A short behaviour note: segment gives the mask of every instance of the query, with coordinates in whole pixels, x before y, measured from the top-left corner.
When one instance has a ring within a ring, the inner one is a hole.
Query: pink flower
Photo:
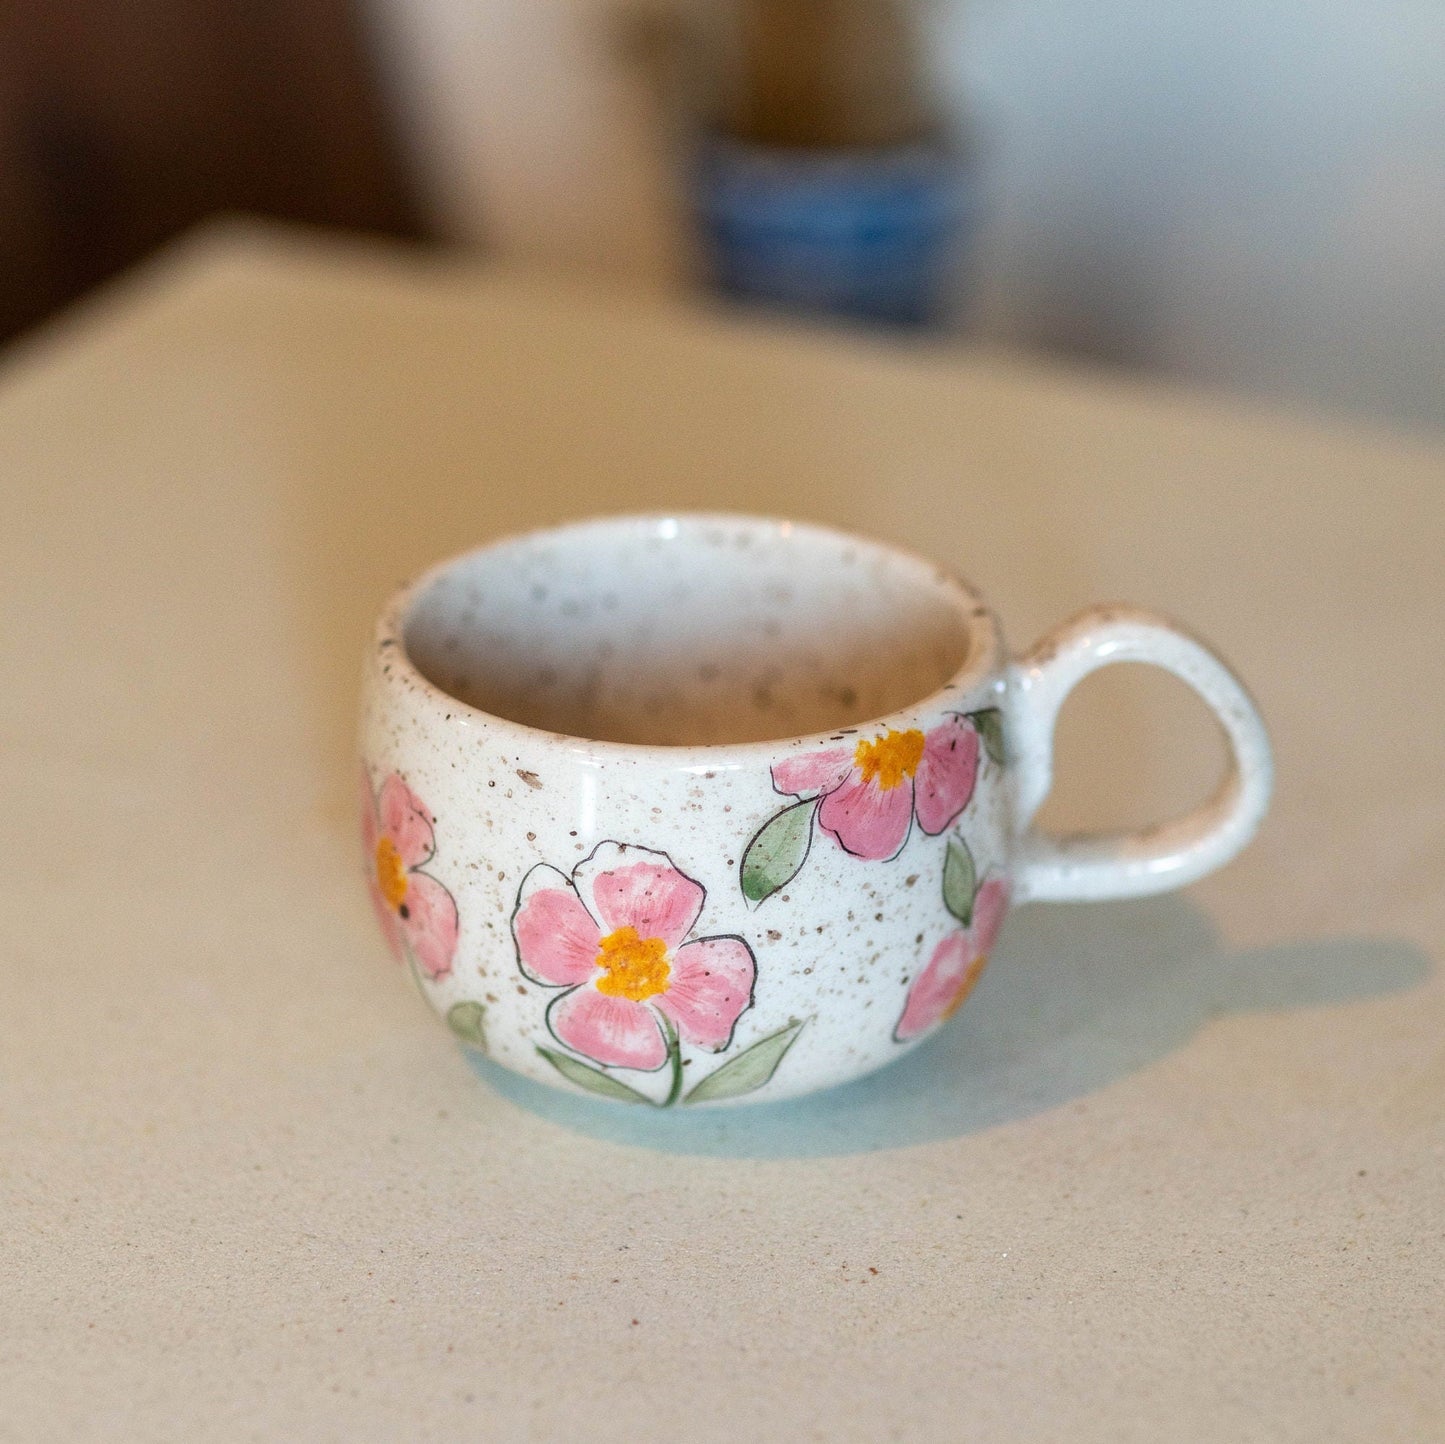
[[[661,1068],[670,1054],[664,1019],[682,1040],[717,1053],[728,1046],[738,1017],[751,1005],[756,963],[748,945],[738,936],[713,936],[684,941],[698,919],[706,893],[702,886],[678,870],[665,853],[605,841],[568,876],[546,864],[535,865],[522,882],[512,924],[521,971],[535,982],[564,989],[547,1007],[547,1027],[564,1046],[601,1064],[650,1071]]]
[[[995,941],[1008,905],[1008,884],[997,878],[984,881],[975,898],[970,928],[952,932],[939,943],[925,969],[911,985],[902,1015],[894,1030],[894,1038],[902,1043],[949,1019],[963,1004],[980,976]]]
[[[447,888],[421,869],[435,852],[434,819],[425,805],[395,772],[387,777],[376,798],[364,773],[362,780],[362,833],[369,871],[368,886],[381,928],[393,952],[403,962],[409,958],[434,982],[450,973],[457,944],[459,925],[456,905]]]
[[[926,733],[914,728],[859,740],[855,746],[832,748],[784,760],[771,768],[775,790],[788,795],[819,794],[818,823],[849,853],[872,861],[893,858],[903,849],[915,814],[924,833],[936,835],[946,830],[964,810],[973,794],[979,763],[979,735],[964,717],[955,715]]]

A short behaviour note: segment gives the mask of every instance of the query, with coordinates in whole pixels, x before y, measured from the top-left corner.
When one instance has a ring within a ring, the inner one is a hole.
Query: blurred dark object
[[[729,297],[796,312],[825,314],[896,327],[929,327],[944,320],[951,302],[950,280],[959,247],[972,229],[974,187],[963,159],[943,146],[925,143],[871,148],[787,148],[755,145],[715,135],[700,145],[694,180],[694,198],[704,253],[715,287]]]
[[[884,147],[916,142],[928,134],[932,122],[921,79],[921,50],[913,0],[741,0],[739,15],[740,59],[735,97],[726,128],[734,138],[757,145],[785,147]]]
[[[0,338],[11,335],[140,257],[178,232],[217,211],[242,211],[410,237],[422,234],[421,220],[350,0],[0,0]]]
[[[734,57],[716,115],[703,118],[692,171],[692,194],[704,255],[714,286],[728,296],[796,312],[828,314],[895,326],[924,327],[941,323],[957,300],[954,273],[973,220],[975,183],[968,152],[947,134],[924,77],[918,0],[737,0]]]

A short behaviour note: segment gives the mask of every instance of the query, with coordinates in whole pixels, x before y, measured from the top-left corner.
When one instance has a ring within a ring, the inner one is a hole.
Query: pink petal
[[[407,879],[407,891],[402,905],[405,915],[398,918],[400,928],[419,968],[433,981],[450,973],[457,944],[459,925],[456,905],[449,891],[437,880],[423,873],[411,872]]]
[[[404,866],[409,869],[419,866],[429,859],[434,850],[433,818],[419,797],[404,783],[399,775],[393,773],[387,777],[380,794],[378,808],[381,831],[390,837]]]
[[[522,971],[533,980],[551,986],[568,986],[587,981],[596,971],[601,935],[597,922],[584,907],[569,880],[553,868],[544,864],[534,867],[524,879],[511,925]]]
[[[854,757],[853,749],[842,747],[809,753],[787,758],[773,765],[771,773],[774,788],[779,792],[788,795],[801,795],[809,793],[830,791],[841,784],[852,768]]]
[[[954,718],[929,731],[926,736],[924,752],[915,777],[916,811],[920,826],[926,834],[936,835],[947,829],[966,807],[973,794],[979,763],[979,737],[973,727],[961,718]]]
[[[963,1001],[981,973],[985,958],[976,952],[971,938],[965,932],[952,932],[938,944],[929,963],[910,988],[903,1013],[893,1033],[899,1042],[912,1038],[935,1026]]]
[[[667,1059],[667,1048],[657,1016],[645,1005],[623,997],[605,995],[585,984],[559,996],[547,1010],[547,1023],[554,1036],[568,1048],[600,1064],[655,1072]]]
[[[380,929],[391,951],[398,961],[404,962],[404,957],[399,919],[386,902],[375,883],[368,881],[368,890]]]
[[[372,791],[368,775],[363,767],[359,780],[360,786],[361,823],[363,846],[367,867],[372,869],[375,864],[375,850],[378,837],[378,830],[376,812],[376,799]]]
[[[911,779],[885,791],[874,782],[865,782],[856,770],[842,786],[825,796],[819,808],[818,820],[823,829],[832,834],[845,851],[868,860],[884,860],[896,856],[907,838],[913,814],[913,787]]]
[[[702,886],[678,870],[664,853],[613,843],[603,843],[574,872],[574,881],[581,897],[591,899],[594,913],[607,933],[631,925],[641,938],[662,938],[670,950],[680,944],[699,917],[705,895]]]
[[[978,889],[975,900],[970,929],[976,951],[983,956],[992,951],[1009,903],[1009,885],[1001,878],[988,878]]]
[[[668,990],[654,999],[656,1007],[673,1021],[682,1040],[717,1052],[729,1044],[738,1016],[751,1005],[756,969],[751,949],[740,938],[722,936],[698,940],[682,946],[673,956]]]

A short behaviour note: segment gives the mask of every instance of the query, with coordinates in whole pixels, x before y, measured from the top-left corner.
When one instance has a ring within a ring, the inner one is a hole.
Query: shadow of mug
[[[1421,950],[1393,939],[1338,938],[1234,952],[1224,950],[1206,916],[1182,895],[1140,901],[1028,907],[1013,915],[989,969],[959,1016],[927,1042],[877,1074],[807,1098],[740,1109],[666,1113],[597,1102],[527,1081],[468,1049],[471,1065],[500,1095],[542,1117],[600,1139],[676,1153],[758,1159],[852,1154],[953,1138],[1028,1117],[1102,1088],[1181,1047],[1209,1018],[1219,1014],[1319,1007],[1406,989],[1422,981],[1431,966]]]

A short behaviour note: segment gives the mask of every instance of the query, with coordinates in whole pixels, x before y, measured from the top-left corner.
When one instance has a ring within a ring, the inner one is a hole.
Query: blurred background
[[[864,0],[113,0],[8,0],[0,9],[0,333],[9,338],[207,216],[239,210],[474,250],[507,263],[597,275],[614,285],[754,291],[797,310],[830,311],[1096,360],[1301,405],[1413,424],[1445,425],[1445,4],[1430,0]]]

